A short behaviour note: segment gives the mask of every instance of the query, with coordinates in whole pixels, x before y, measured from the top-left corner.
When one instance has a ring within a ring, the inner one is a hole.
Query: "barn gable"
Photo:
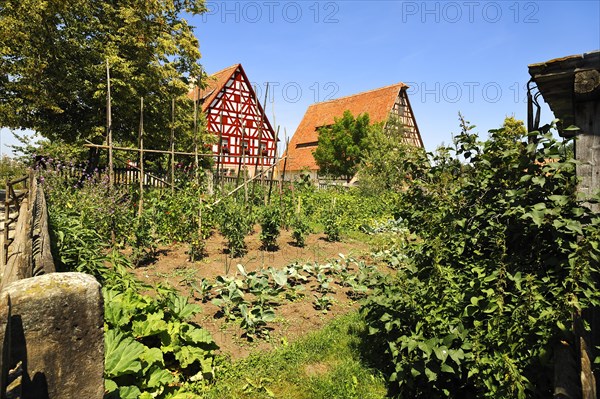
[[[292,176],[307,168],[315,178],[319,169],[313,156],[318,144],[318,128],[333,124],[336,118],[340,118],[347,109],[355,116],[364,113],[368,113],[372,123],[387,122],[391,116],[396,116],[401,121],[403,126],[404,140],[409,144],[419,147],[424,147],[418,128],[406,91],[408,87],[402,83],[392,85],[353,95],[311,105],[307,110],[288,146],[286,170],[291,174],[287,176]]]
[[[207,82],[207,87],[203,89],[195,88],[189,96],[200,101],[202,110],[206,116],[208,130],[222,139],[213,146],[213,152],[217,155],[222,155],[217,160],[226,168],[235,169],[241,165],[255,165],[258,159],[259,165],[269,166],[274,163],[276,152],[275,133],[259,101],[241,64],[237,64],[220,71],[208,77]]]

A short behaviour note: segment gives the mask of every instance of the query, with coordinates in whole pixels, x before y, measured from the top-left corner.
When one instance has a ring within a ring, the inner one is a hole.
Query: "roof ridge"
[[[381,90],[388,89],[394,87],[394,86],[407,87],[407,85],[402,82],[397,82],[399,83],[391,84],[386,86],[357,93],[340,97],[334,99],[317,102],[310,104],[309,107],[310,107],[327,103],[330,103],[341,100],[366,94]]]
[[[224,68],[218,71],[214,72],[207,76],[209,76],[210,77],[221,73],[229,69],[236,67],[236,68],[240,66],[241,64],[242,63],[238,63]]]

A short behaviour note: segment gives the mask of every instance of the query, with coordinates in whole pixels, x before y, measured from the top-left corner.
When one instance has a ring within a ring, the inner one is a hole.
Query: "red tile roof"
[[[188,96],[193,100],[196,94],[198,99],[202,104],[202,111],[205,111],[211,103],[214,98],[231,77],[236,70],[241,67],[241,64],[236,64],[219,71],[207,77],[206,82],[206,86],[203,90],[195,86]]]
[[[371,123],[385,122],[402,88],[407,87],[402,82],[392,85],[324,102],[317,103],[310,105],[291,140],[288,147],[288,158],[286,167],[287,171],[297,171],[307,168],[311,170],[318,170],[317,164],[312,154],[316,148],[318,139],[318,128],[333,124],[335,118],[340,118],[347,109],[355,116],[365,113],[369,114]]]

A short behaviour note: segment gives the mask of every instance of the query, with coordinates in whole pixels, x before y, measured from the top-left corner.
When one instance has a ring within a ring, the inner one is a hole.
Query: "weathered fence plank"
[[[31,268],[29,267],[32,251],[32,242],[30,238],[31,225],[27,210],[28,204],[27,200],[21,203],[20,215],[15,228],[14,239],[7,257],[8,260],[4,271],[2,281],[0,285],[0,291],[4,290],[7,285],[20,279],[32,277]]]

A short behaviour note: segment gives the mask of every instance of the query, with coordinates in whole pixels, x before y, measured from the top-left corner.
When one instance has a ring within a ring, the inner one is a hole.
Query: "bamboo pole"
[[[4,230],[3,255],[2,264],[3,268],[7,263],[8,259],[9,235],[9,228],[10,209],[9,211],[10,203],[9,198],[10,188],[8,180],[6,182],[6,186],[4,202]],[[4,267],[3,270],[4,273]]]
[[[233,194],[239,190],[244,187],[244,184],[240,185],[239,185],[234,189],[213,203],[211,206],[212,207],[216,206],[219,203],[225,198]],[[265,170],[260,172],[257,176],[252,177],[249,181],[251,181],[260,177],[260,175],[267,172],[275,167],[275,165],[272,165],[272,166]]]
[[[106,149],[110,148],[106,145],[101,145],[95,144],[88,142],[82,146],[89,148],[94,148]],[[144,153],[151,153],[170,154],[173,153],[169,150],[162,150],[144,149]],[[135,152],[139,152],[138,148],[123,147],[113,146],[114,150]],[[175,155],[190,156],[196,155],[192,152],[175,151],[174,153]],[[212,154],[203,154],[199,153],[198,156],[201,157],[215,157],[218,155]],[[241,158],[243,155],[230,155],[230,157],[235,158]],[[244,157],[253,159],[257,156],[251,156],[247,155]]]
[[[140,149],[139,164],[140,169],[139,174],[140,174],[139,183],[139,187],[140,193],[138,209],[138,217],[142,218],[141,217],[143,212],[144,188],[144,177],[145,179],[144,170],[144,153],[143,132],[143,128],[144,122],[143,118],[144,112],[144,100],[142,96],[140,99],[140,115],[139,138],[139,145]]]
[[[269,86],[268,82],[267,82],[264,101],[263,104],[263,111],[261,114],[261,119],[259,127],[259,133],[258,150],[260,158],[256,159],[254,175],[256,175],[258,171],[259,162],[260,163],[262,167],[262,150],[261,146],[262,142],[262,136],[264,128],[264,115],[266,104]],[[253,190],[252,194],[254,194],[254,187],[253,185]],[[258,99],[255,100],[258,102]]]
[[[171,133],[170,145],[171,151],[171,188],[172,194],[174,193],[175,181],[175,150],[174,146],[175,124],[175,98],[172,98],[172,103],[171,112],[172,110]]]
[[[223,120],[223,115],[222,110],[220,110],[219,125],[218,149],[217,168],[217,184],[221,183],[221,192],[223,191],[223,187],[224,181],[221,176],[222,172],[221,160],[222,154],[222,141],[223,123],[222,118]]]
[[[248,184],[247,186],[248,180],[248,176],[246,162],[246,158],[242,158],[243,164],[244,174],[243,172],[244,184],[244,198],[246,206],[247,206],[248,202]],[[248,144],[248,152],[250,146]],[[251,210],[251,206],[250,204],[250,208]]]
[[[110,81],[110,69],[108,59],[106,59],[107,87],[107,134],[108,154],[109,184],[109,189],[112,190],[114,185],[114,176],[113,153],[112,130],[111,88]],[[112,215],[110,219],[111,219],[111,244],[114,245],[116,241],[114,215]]]
[[[144,192],[143,188],[144,178],[144,155],[143,132],[143,122],[144,104],[143,97],[141,97],[140,102],[140,115],[139,138],[139,143],[140,151],[139,155],[140,169],[139,173],[140,175],[139,181],[140,197],[138,211],[138,216],[142,217],[141,216],[143,211],[143,198]]]
[[[171,186],[171,183],[152,174],[147,172],[144,172],[144,175],[153,179],[164,184],[166,186]],[[136,170],[141,172],[140,168],[137,166],[132,165],[129,167],[131,167]],[[115,157],[115,158],[124,162],[123,160],[118,157]],[[144,150],[144,152],[149,152],[146,150]],[[126,181],[127,183],[127,178]]]
[[[194,134],[194,153],[195,175],[196,183],[199,184],[199,173],[198,168],[199,168],[198,145],[198,109],[197,104],[198,106],[198,98],[197,100],[198,93],[196,89],[194,92],[194,124],[193,128]]]
[[[286,146],[284,164],[282,174],[280,180],[280,201],[283,189],[283,185],[285,178],[285,174],[287,166],[287,158],[289,142],[289,138],[287,137],[287,133],[285,128],[284,127],[284,132],[286,139]]]
[[[111,94],[110,75],[110,71],[109,62],[106,58],[106,65],[107,87],[107,110],[106,121],[107,125],[106,127],[107,133],[108,155],[109,181],[109,187],[112,188],[114,183],[113,158],[112,135],[112,125],[111,102]]]
[[[199,192],[199,201],[198,220],[198,245],[201,241],[205,240],[204,239],[202,231],[202,213],[203,201],[202,196]]]
[[[273,165],[277,165],[278,161],[278,150],[277,146],[279,133],[280,129],[280,126],[278,126],[276,131],[274,144],[275,146],[273,160]],[[274,179],[274,174],[272,173],[269,186],[267,202],[270,206],[271,200],[271,196]]]
[[[239,147],[240,151],[240,157],[238,160],[238,171],[236,181],[236,186],[240,185],[239,184],[241,170],[242,164],[242,159],[244,156],[243,152],[243,147],[245,136],[245,129],[242,125],[242,132],[241,139]]]

